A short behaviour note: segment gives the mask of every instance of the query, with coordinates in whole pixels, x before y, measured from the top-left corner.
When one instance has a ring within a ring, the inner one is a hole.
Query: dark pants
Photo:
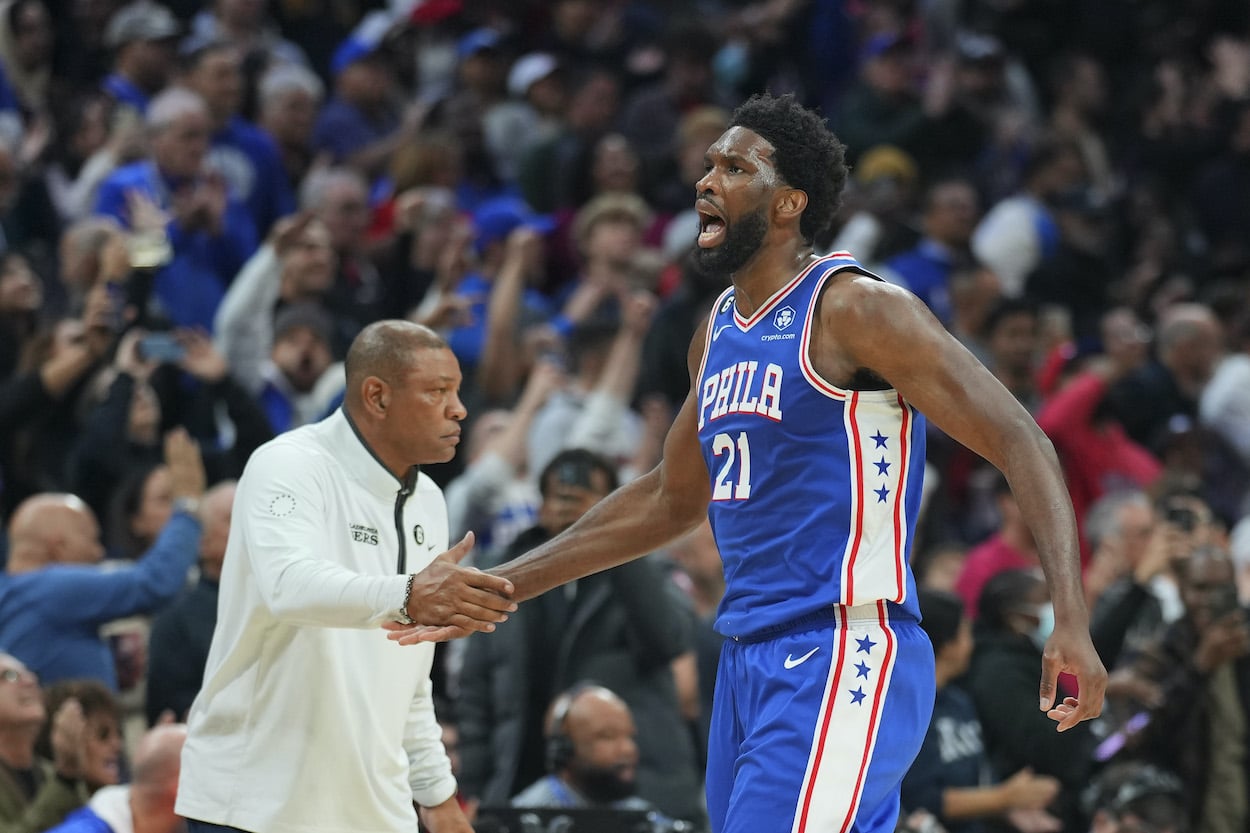
[[[191,819],[186,819],[187,833],[247,833],[236,828],[203,822]]]

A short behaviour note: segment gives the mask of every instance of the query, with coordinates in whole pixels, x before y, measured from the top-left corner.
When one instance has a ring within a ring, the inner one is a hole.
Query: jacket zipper
[[[409,472],[397,494],[394,511],[394,518],[398,539],[397,574],[403,575],[406,571],[406,537],[404,527],[403,511],[407,500],[414,491],[417,474],[419,470],[414,466]]]

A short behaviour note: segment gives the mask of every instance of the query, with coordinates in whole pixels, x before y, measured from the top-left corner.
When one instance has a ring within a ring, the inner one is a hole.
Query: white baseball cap
[[[531,86],[535,83],[551,75],[558,67],[558,61],[554,56],[548,53],[535,52],[524,55],[515,62],[509,74],[508,81],[508,88],[511,95],[517,97],[522,97],[526,96]]]

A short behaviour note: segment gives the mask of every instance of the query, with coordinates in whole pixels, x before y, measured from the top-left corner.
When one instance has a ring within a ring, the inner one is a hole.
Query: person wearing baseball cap
[[[177,39],[181,33],[181,27],[170,10],[150,0],[138,0],[116,11],[109,21],[104,34],[104,43],[113,53],[113,72],[102,81],[102,90],[118,103],[132,108],[140,114],[145,114],[151,98],[165,87],[174,65]]]

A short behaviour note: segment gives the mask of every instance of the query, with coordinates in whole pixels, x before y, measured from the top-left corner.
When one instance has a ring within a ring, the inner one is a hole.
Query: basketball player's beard
[[[764,208],[761,208],[732,224],[727,224],[723,241],[712,249],[696,248],[694,252],[693,265],[697,270],[705,275],[731,275],[745,266],[761,247],[768,230],[768,226]]]

